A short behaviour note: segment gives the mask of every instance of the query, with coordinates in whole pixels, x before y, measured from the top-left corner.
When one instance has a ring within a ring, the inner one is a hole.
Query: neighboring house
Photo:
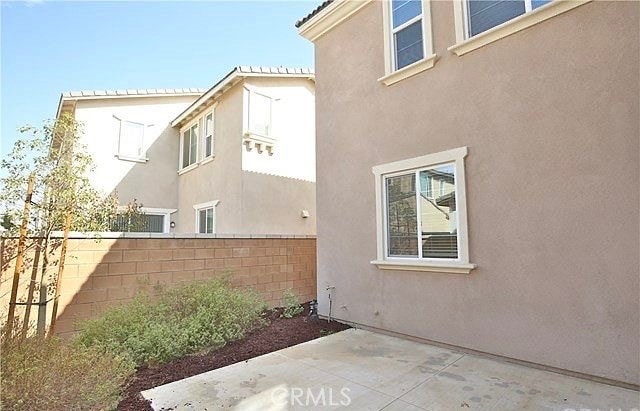
[[[639,223],[639,19],[639,2],[539,1],[335,1],[325,2],[297,24],[300,34],[315,43],[317,90],[317,128],[318,282],[320,313],[352,323],[631,384],[640,384]]]
[[[85,126],[83,140],[96,165],[96,170],[91,179],[95,186],[105,193],[116,191],[122,206],[135,199],[144,206],[144,222],[139,231],[220,234],[315,234],[315,166],[314,73],[307,69],[237,67],[210,89],[99,91],[63,93],[57,114],[70,113]]]

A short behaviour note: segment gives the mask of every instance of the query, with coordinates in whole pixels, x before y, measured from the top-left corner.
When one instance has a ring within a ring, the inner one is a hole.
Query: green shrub
[[[304,309],[301,305],[297,297],[292,291],[291,289],[286,289],[283,295],[284,310],[282,315],[286,318],[292,318],[302,313]]]
[[[164,290],[154,300],[146,296],[138,296],[132,303],[109,310],[100,318],[88,321],[84,324],[77,340],[80,345],[88,347],[97,347],[102,350],[123,356],[131,360],[135,365],[162,363],[207,348],[218,348],[230,341],[242,338],[247,332],[262,324],[261,314],[265,308],[265,304],[254,292],[232,288],[226,279],[194,283],[181,287]]]
[[[128,377],[133,371],[131,364],[119,357],[107,354],[98,350],[67,343],[56,338],[44,339],[33,337],[22,340],[18,338],[2,341],[2,363],[0,391],[1,408],[14,411],[31,410],[109,410],[115,409],[120,397],[122,388]]]

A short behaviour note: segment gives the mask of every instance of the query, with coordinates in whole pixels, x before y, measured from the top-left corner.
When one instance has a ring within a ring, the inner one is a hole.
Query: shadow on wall
[[[303,302],[316,298],[316,255],[314,238],[171,238],[168,234],[166,238],[104,238],[99,241],[91,239],[70,239],[68,255],[62,282],[59,313],[56,325],[56,335],[71,336],[81,321],[98,315],[106,309],[128,302],[138,293],[156,294],[163,287],[171,287],[195,281],[219,277],[230,273],[233,286],[251,288],[260,293],[269,306],[281,306],[283,292],[290,288]],[[10,289],[13,271],[10,267],[2,272],[2,282],[0,288],[3,295]],[[26,297],[26,288],[23,284],[19,291],[19,296]],[[36,320],[38,310],[34,306],[30,319]],[[2,307],[8,307],[8,298],[2,298]],[[24,315],[24,307],[16,312],[21,319]],[[52,304],[48,303],[47,310],[50,317]],[[25,274],[31,271],[26,267]]]

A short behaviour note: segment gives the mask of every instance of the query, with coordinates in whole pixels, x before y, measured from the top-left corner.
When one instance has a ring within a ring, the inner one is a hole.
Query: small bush
[[[32,337],[22,340],[18,338],[6,339],[2,342],[1,403],[3,409],[17,411],[30,410],[114,410],[120,398],[122,388],[128,377],[133,371],[131,364],[116,356],[108,355],[96,349],[83,347],[67,343],[55,338],[44,339]]]
[[[211,280],[162,291],[158,298],[152,300],[146,296],[138,296],[132,303],[109,310],[100,318],[86,322],[77,338],[79,344],[88,347],[97,347],[104,351],[124,356],[137,365],[161,363],[207,348],[218,348],[230,341],[242,338],[248,331],[262,324],[261,314],[265,308],[265,304],[254,292],[232,288],[227,280]]]
[[[292,318],[302,313],[304,309],[301,305],[296,295],[292,291],[291,289],[286,289],[283,295],[284,309],[282,316],[286,318]]]

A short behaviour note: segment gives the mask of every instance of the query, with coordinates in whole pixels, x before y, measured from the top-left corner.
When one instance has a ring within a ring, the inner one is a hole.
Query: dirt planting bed
[[[312,320],[308,318],[309,305],[305,303],[303,315],[289,319],[281,317],[282,309],[276,309],[267,313],[268,325],[253,331],[241,340],[232,342],[217,350],[205,353],[187,356],[156,367],[143,366],[136,371],[127,388],[123,399],[118,406],[119,411],[131,411],[152,410],[150,403],[144,400],[140,392],[151,388],[246,360],[349,328],[348,326],[334,321],[330,323],[325,320]]]

